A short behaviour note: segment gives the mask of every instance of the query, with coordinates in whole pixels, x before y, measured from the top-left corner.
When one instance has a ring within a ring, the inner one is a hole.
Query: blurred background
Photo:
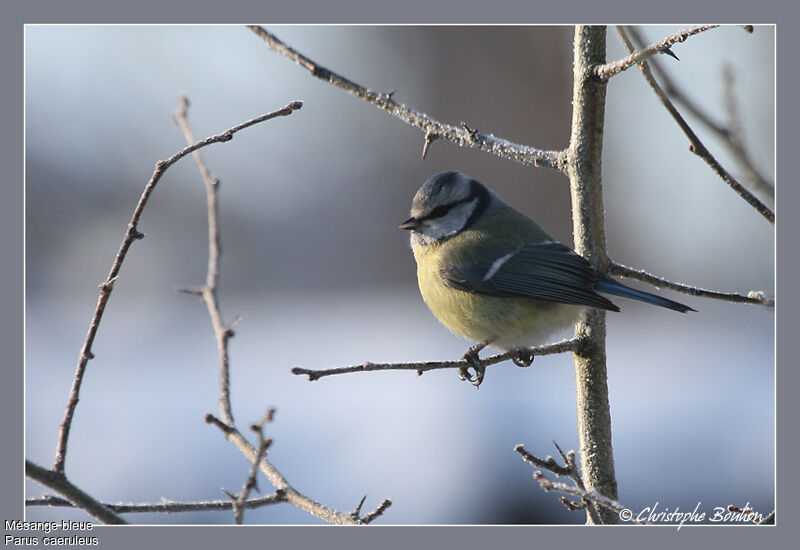
[[[234,415],[241,427],[259,419],[269,405],[277,408],[270,459],[298,490],[331,507],[351,511],[365,493],[369,510],[387,496],[394,502],[379,524],[584,523],[584,513],[570,513],[532,479],[532,469],[512,449],[518,442],[539,456],[578,447],[571,355],[540,357],[529,370],[507,364],[491,367],[479,391],[458,380],[456,371],[360,373],[310,381],[290,373],[291,367],[323,368],[361,363],[456,359],[469,345],[440,326],[419,297],[407,233],[398,229],[421,182],[438,171],[456,168],[484,182],[563,242],[573,243],[568,180],[554,171],[528,167],[438,140],[421,162],[422,132],[331,86],[268,50],[254,34],[239,26],[28,26],[26,30],[26,457],[50,466],[70,384],[97,296],[152,167],[186,145],[172,117],[180,93],[190,98],[189,120],[198,139],[301,98],[303,110],[238,133],[232,142],[202,149],[213,175],[221,180],[222,267],[220,297],[224,319],[242,316],[230,345]],[[138,224],[147,237],[131,248],[98,332],[70,437],[67,473],[75,483],[105,502],[187,501],[226,498],[220,487],[239,491],[250,465],[202,416],[217,411],[217,353],[206,309],[197,299],[175,290],[205,282],[207,243],[205,188],[190,157],[166,172]],[[729,504],[770,512],[774,495],[774,310],[658,291],[699,310],[688,316],[619,299],[622,313],[608,315],[608,369],[619,498],[628,507],[711,511]],[[409,27],[273,26],[278,37],[324,66],[440,120],[544,149],[561,149],[568,143],[571,106],[571,27]],[[603,159],[608,249],[612,259],[674,280],[723,291],[774,290],[774,229],[687,150],[688,141],[634,68],[609,82]],[[774,179],[774,29],[758,26],[752,36],[733,26],[702,33],[673,48],[680,60],[658,59],[676,81],[717,120],[725,119],[723,67],[732,66],[746,139],[757,167]],[[246,523],[316,524],[320,521],[286,504],[246,512]],[[136,523],[231,523],[231,512],[128,515]],[[737,177],[743,172],[705,127],[693,126],[715,156]],[[80,511],[28,507],[27,520],[86,518]],[[614,29],[608,29],[608,60],[627,54]],[[679,27],[644,27],[648,43],[662,39]],[[28,480],[28,497],[47,492]]]

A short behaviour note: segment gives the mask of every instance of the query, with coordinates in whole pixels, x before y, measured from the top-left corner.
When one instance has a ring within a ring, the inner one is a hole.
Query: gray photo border
[[[149,0],[115,6],[101,0],[62,2],[56,0],[4,6],[0,50],[3,65],[2,104],[4,128],[0,150],[6,177],[0,209],[0,238],[5,259],[0,270],[4,324],[0,339],[10,358],[0,400],[6,441],[0,450],[3,474],[0,486],[2,520],[23,519],[23,274],[23,24],[30,23],[228,23],[257,22],[288,23],[540,23],[608,22],[645,23],[715,22],[777,24],[777,172],[787,183],[779,186],[780,210],[798,203],[799,189],[790,166],[798,125],[796,47],[797,8],[780,1],[703,3],[676,0],[644,6],[636,1],[617,2],[613,10],[607,2],[587,3],[559,2],[547,4],[520,0],[483,3],[443,2],[413,0],[381,5],[375,2],[298,2],[269,5],[254,0],[214,3],[185,0],[168,2]],[[800,387],[800,371],[790,359],[793,323],[788,317],[797,301],[797,291],[780,282],[796,280],[798,258],[792,236],[800,233],[800,219],[783,215],[776,233],[776,296],[780,296],[776,309],[777,413],[777,493],[778,525],[773,527],[725,526],[684,527],[679,533],[673,526],[588,528],[579,526],[461,527],[372,526],[364,528],[317,526],[301,527],[275,526],[99,527],[94,530],[101,548],[183,547],[218,548],[232,544],[255,547],[367,547],[371,548],[444,547],[471,548],[541,546],[593,547],[603,545],[669,548],[676,546],[780,547],[798,531],[791,512],[797,509],[797,476],[791,475],[798,447],[798,432],[792,419],[800,415],[800,400],[792,398],[793,389]]]

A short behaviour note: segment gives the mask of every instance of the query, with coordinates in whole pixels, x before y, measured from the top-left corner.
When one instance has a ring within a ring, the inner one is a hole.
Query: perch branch
[[[683,42],[689,37],[702,32],[719,27],[719,25],[700,25],[683,30],[647,47],[635,51],[626,57],[611,63],[600,65],[594,68],[593,72],[598,78],[607,79],[626,70],[635,64],[656,54],[663,53],[671,53],[670,49],[672,45]]]
[[[138,230],[138,222],[152,192],[167,169],[183,157],[201,148],[214,143],[230,141],[237,132],[254,125],[281,116],[287,116],[302,106],[302,102],[294,101],[281,109],[252,119],[188,146],[166,159],[157,162],[153,173],[137,203],[122,242],[112,264],[108,277],[100,286],[100,294],[96,308],[89,326],[88,332],[81,350],[66,409],[60,428],[53,470],[57,472],[64,472],[69,434],[74,413],[79,400],[79,394],[83,378],[88,361],[94,358],[92,347],[101,319],[127,253],[133,242],[144,237]]]
[[[63,496],[74,506],[82,509],[93,517],[106,524],[126,524],[127,522],[113,511],[83,491],[68,480],[63,472],[48,470],[26,459],[25,464],[26,476],[54,490]]]
[[[464,359],[456,361],[443,361],[404,363],[387,363],[379,364],[367,362],[359,365],[320,370],[307,369],[298,367],[293,368],[291,372],[296,375],[306,375],[311,382],[327,376],[357,372],[365,372],[395,370],[414,370],[419,375],[432,370],[453,368],[460,369],[472,365]],[[530,352],[535,356],[540,356],[567,352],[577,350],[584,342],[579,338],[574,338],[542,346],[530,348]],[[515,357],[515,352],[506,352],[480,360],[484,366],[489,366]]]
[[[647,61],[640,61],[638,65],[645,79],[649,84],[661,102],[676,121],[690,142],[690,151],[705,161],[720,178],[773,225],[775,221],[774,213],[762,202],[743,186],[724,169],[704,145],[675,107],[667,95],[652,75]],[[633,53],[634,47],[627,35],[626,30],[619,25],[618,31],[628,51]]]
[[[260,26],[248,24],[249,29],[265,42],[269,49],[287,58],[309,71],[311,75],[327,82],[389,113],[399,119],[422,130],[425,135],[423,159],[432,141],[438,138],[446,139],[460,146],[476,148],[489,153],[527,165],[546,167],[562,171],[564,153],[560,151],[546,151],[515,143],[492,135],[469,131],[463,127],[446,124],[438,121],[421,112],[395,101],[392,94],[376,92],[360,85],[322,66],[294,49]]]
[[[716,299],[731,302],[756,304],[774,307],[774,299],[769,297],[762,291],[751,291],[746,295],[714,291],[670,281],[642,270],[637,270],[612,261],[608,265],[608,273],[619,276],[639,280],[660,288],[665,287],[680,292],[691,295]]]

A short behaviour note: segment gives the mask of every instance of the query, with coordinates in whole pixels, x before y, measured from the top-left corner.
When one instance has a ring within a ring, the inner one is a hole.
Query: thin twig
[[[294,367],[291,372],[296,375],[306,375],[311,382],[327,376],[357,372],[365,372],[395,370],[414,370],[419,375],[431,370],[468,367],[472,364],[463,359],[456,361],[441,361],[402,363],[386,363],[380,364],[367,362],[359,365],[320,370],[307,369],[298,367]],[[583,340],[579,338],[573,338],[542,346],[530,348],[530,352],[535,356],[540,356],[567,352],[576,350],[583,344]],[[516,352],[505,352],[481,360],[484,366],[489,366],[515,357]]]
[[[683,42],[689,37],[702,32],[719,27],[721,25],[700,25],[683,30],[645,48],[637,50],[626,57],[617,61],[595,67],[593,73],[598,77],[602,79],[607,79],[626,70],[635,64],[656,54],[669,52],[672,45]]]
[[[233,328],[235,321],[229,325],[224,325],[217,295],[221,253],[221,241],[219,225],[219,212],[218,197],[219,181],[211,177],[210,172],[200,152],[195,150],[193,157],[205,184],[207,199],[208,239],[208,259],[206,281],[205,285],[196,291],[207,307],[216,339],[220,366],[220,390],[219,405],[222,418],[229,425],[234,425],[230,395],[230,387],[228,341],[235,335]],[[194,137],[187,120],[188,99],[181,94],[178,109],[174,114],[174,119],[181,129],[187,142],[194,143]]]
[[[725,79],[725,100],[729,115],[729,120],[727,125],[720,124],[712,119],[710,115],[701,108],[682,90],[662,67],[657,58],[653,58],[648,61],[651,69],[660,82],[663,89],[672,99],[681,105],[693,116],[717,135],[733,154],[744,170],[748,179],[755,189],[763,192],[774,200],[774,184],[756,167],[746,146],[740,129],[736,128],[735,120],[731,117],[731,109],[736,107],[732,80],[728,80],[729,69],[722,74]],[[643,47],[644,40],[637,28],[628,26],[627,30],[632,40],[637,47]]]
[[[533,476],[537,481],[545,492],[554,491],[577,496],[590,501],[595,504],[611,511],[618,516],[626,508],[616,500],[607,497],[595,491],[590,491],[559,482],[554,482],[549,479],[540,471],[535,471]],[[646,525],[646,523],[635,518],[631,518],[632,522],[642,525]]]
[[[257,475],[261,462],[264,458],[268,449],[272,443],[272,439],[264,437],[263,428],[265,423],[273,417],[274,413],[274,408],[270,410],[259,423],[254,424],[250,427],[258,436],[258,443],[256,460],[252,464],[246,481],[241,492],[234,502],[235,524],[243,524],[244,506],[248,499],[250,492],[254,489],[258,490],[257,479]]]
[[[638,65],[645,79],[649,84],[659,99],[681,128],[691,143],[690,150],[706,162],[721,179],[774,226],[775,220],[774,212],[743,186],[724,169],[707,149],[675,107],[667,95],[656,81],[651,72],[647,61],[640,61]],[[633,52],[634,48],[623,27],[617,26],[618,31],[629,52]]]
[[[608,265],[608,274],[634,279],[648,283],[660,288],[665,287],[680,292],[691,295],[738,303],[746,303],[762,305],[769,307],[774,307],[775,300],[769,297],[762,291],[751,291],[746,295],[735,293],[720,292],[673,282],[657,276],[642,270],[637,270],[612,261]]]
[[[64,472],[69,434],[75,409],[79,400],[79,394],[83,378],[88,361],[93,358],[92,347],[101,319],[127,253],[133,242],[144,237],[138,230],[138,223],[144,208],[156,185],[169,167],[185,156],[201,148],[214,143],[230,141],[237,132],[254,125],[281,116],[287,116],[302,107],[302,101],[293,101],[281,109],[252,119],[190,145],[186,147],[167,159],[156,162],[154,172],[145,187],[135,208],[122,242],[112,264],[109,274],[104,283],[100,285],[100,293],[95,311],[89,326],[89,330],[81,350],[78,364],[69,396],[64,417],[60,426],[59,436],[53,470],[57,472]]]
[[[526,451],[522,444],[516,445],[514,450],[519,453],[524,460],[530,463],[535,467],[547,470],[559,477],[568,477],[573,481],[574,485],[551,481],[539,470],[534,471],[533,476],[545,492],[554,491],[579,497],[582,499],[582,504],[577,504],[562,497],[561,502],[571,511],[585,509],[592,516],[595,524],[601,523],[597,506],[610,510],[618,516],[626,508],[617,501],[607,497],[593,490],[586,490],[576,464],[575,453],[572,449],[565,454],[555,442],[554,443],[565,464],[560,466],[550,455],[542,459]],[[632,521],[639,524],[646,524],[634,518]]]
[[[449,125],[438,121],[427,115],[394,100],[391,94],[376,92],[360,85],[324,67],[290,47],[264,28],[256,25],[246,26],[265,42],[269,49],[289,59],[309,71],[312,75],[372,104],[405,122],[422,130],[426,137],[425,153],[430,145],[428,135],[449,140],[459,146],[477,148],[483,151],[524,164],[550,168],[563,171],[564,151],[546,151],[508,141],[490,134],[470,133],[460,126]]]
[[[25,460],[25,475],[54,490],[64,497],[74,506],[82,509],[93,517],[106,524],[126,524],[127,522],[117,514],[70,482],[62,472],[46,469],[37,465],[29,460]]]
[[[260,462],[260,470],[265,474],[276,490],[280,491],[285,495],[285,500],[294,506],[319,518],[328,523],[342,525],[363,525],[372,521],[391,505],[391,501],[385,500],[376,511],[362,518],[353,518],[352,514],[338,511],[321,504],[304,495],[292,487],[285,478],[269,460],[263,458]],[[234,427],[228,426],[210,414],[206,414],[206,421],[219,427],[225,438],[244,454],[247,460],[254,462],[257,458],[257,449]]]
[[[200,289],[186,289],[191,293],[200,295],[204,299],[214,327],[220,360],[220,393],[219,404],[222,420],[209,413],[205,418],[206,422],[216,425],[228,441],[238,448],[253,465],[246,487],[255,477],[254,473],[256,466],[264,473],[277,491],[282,495],[285,501],[329,523],[340,524],[365,524],[375,518],[353,518],[351,514],[341,512],[327,507],[313,500],[294,489],[282,475],[264,456],[264,450],[253,446],[236,427],[233,419],[229,388],[229,366],[227,346],[229,338],[233,336],[233,326],[237,320],[226,326],[222,322],[216,291],[221,253],[217,196],[218,182],[210,177],[210,172],[201,157],[195,157],[207,190],[209,230],[209,258],[206,285]],[[179,108],[175,115],[175,119],[181,127],[187,140],[191,141],[192,133],[187,120],[188,99],[182,97],[179,101]],[[273,411],[266,415],[264,422],[272,418]],[[235,501],[239,499],[233,497],[232,506],[236,510]],[[237,522],[240,518],[240,510],[237,510]],[[241,492],[246,496],[249,490]]]
[[[553,457],[548,455],[544,460],[526,451],[523,445],[518,443],[513,449],[520,454],[523,459],[538,468],[546,469],[557,476],[570,478],[578,489],[587,493],[575,459],[575,453],[572,449],[565,454],[561,449],[554,441],[553,443],[564,461],[563,465],[558,464]],[[593,524],[601,524],[602,520],[594,502],[588,498],[583,498],[581,504],[577,506],[569,500],[562,500],[563,504],[572,511],[580,509],[585,509],[590,516]]]
[[[234,503],[229,500],[219,500],[192,502],[176,502],[164,500],[160,503],[120,504],[103,503],[103,506],[116,513],[171,513],[205,511],[222,511],[234,509]],[[53,495],[46,495],[41,497],[26,499],[25,506],[76,507],[70,501]],[[277,491],[272,494],[257,498],[250,499],[240,504],[243,508],[254,509],[265,506],[285,502],[285,496]]]

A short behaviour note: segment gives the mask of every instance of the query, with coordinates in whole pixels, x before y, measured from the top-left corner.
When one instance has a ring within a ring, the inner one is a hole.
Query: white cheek
[[[477,206],[478,200],[477,198],[467,203],[461,204],[451,209],[446,216],[430,220],[425,220],[417,230],[421,234],[435,241],[454,235],[464,228],[469,218]]]

